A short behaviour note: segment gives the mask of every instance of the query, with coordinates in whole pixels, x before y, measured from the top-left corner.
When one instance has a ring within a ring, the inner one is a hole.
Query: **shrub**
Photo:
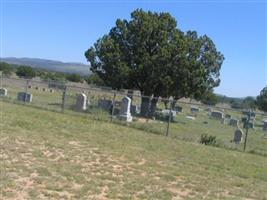
[[[216,144],[216,136],[210,136],[206,134],[202,134],[201,136],[200,143],[202,144],[215,146]]]

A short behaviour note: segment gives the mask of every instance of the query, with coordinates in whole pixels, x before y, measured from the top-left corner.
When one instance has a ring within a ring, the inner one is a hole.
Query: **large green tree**
[[[266,112],[267,112],[267,85],[266,87],[262,89],[260,93],[257,97],[257,98],[256,102],[259,108],[260,109]]]
[[[176,20],[168,13],[158,13],[148,12],[138,9],[131,13],[131,21],[117,19],[116,26],[111,29],[109,33],[100,38],[96,43],[85,52],[85,56],[91,65],[91,71],[99,76],[107,86],[111,86],[115,89],[126,88],[140,90],[143,95],[151,97],[168,97],[173,96],[176,100],[182,97],[201,98],[202,94],[209,92],[220,83],[219,75],[220,69],[224,59],[223,55],[217,51],[215,46],[211,39],[205,35],[199,37],[195,31],[189,31],[185,33],[178,29]],[[142,98],[141,111],[143,115],[147,113],[149,102],[149,98]],[[149,109],[154,110],[157,100],[153,100]]]

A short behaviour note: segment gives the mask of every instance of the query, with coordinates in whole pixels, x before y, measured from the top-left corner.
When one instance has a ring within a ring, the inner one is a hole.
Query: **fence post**
[[[116,92],[114,92],[113,100],[112,105],[111,118],[111,123],[113,120],[114,110],[115,106]]]
[[[61,109],[62,113],[64,113],[65,105],[66,98],[67,86],[65,85],[63,90],[62,97],[62,108],[61,106],[62,110]]]
[[[170,101],[170,106],[169,110],[168,121],[166,135],[165,134],[166,138],[169,134],[169,128],[172,115],[172,101]]]
[[[247,141],[248,134],[249,124],[250,119],[251,115],[251,109],[249,112],[249,115],[245,123],[246,127],[246,131],[244,144],[243,151],[245,152]]]

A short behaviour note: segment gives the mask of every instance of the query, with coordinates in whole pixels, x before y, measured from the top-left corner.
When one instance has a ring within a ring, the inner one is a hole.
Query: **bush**
[[[6,75],[11,75],[14,70],[14,67],[13,66],[9,64],[4,62],[0,62],[0,72],[1,70],[3,74]]]
[[[21,66],[17,68],[16,75],[20,77],[28,78],[32,78],[36,76],[36,71],[32,68],[29,66]]]
[[[200,143],[202,144],[215,146],[216,144],[216,136],[210,136],[206,134],[202,134],[201,136]]]
[[[75,82],[82,82],[82,77],[78,74],[68,74],[67,76],[66,74],[66,78],[68,81]]]

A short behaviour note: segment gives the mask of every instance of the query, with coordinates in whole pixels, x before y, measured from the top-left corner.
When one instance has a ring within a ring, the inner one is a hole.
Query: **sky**
[[[177,19],[178,28],[184,31],[193,30],[197,31],[200,36],[205,34],[211,38],[215,44],[217,49],[226,57],[221,69],[221,85],[215,89],[216,93],[234,97],[255,96],[267,85],[267,42],[266,37],[267,17],[266,12],[267,4],[266,0],[247,1],[245,0],[220,0],[192,1],[178,0],[174,1],[168,0],[152,0],[148,1],[136,0],[109,0],[71,0],[67,1],[59,0],[0,0],[1,4],[0,14],[1,18],[0,22],[1,32],[1,48],[0,57],[22,57],[41,58],[57,60],[65,62],[76,62],[87,63],[83,53],[113,27],[117,18],[130,20],[130,13],[139,7],[146,11],[163,12],[168,12]]]

